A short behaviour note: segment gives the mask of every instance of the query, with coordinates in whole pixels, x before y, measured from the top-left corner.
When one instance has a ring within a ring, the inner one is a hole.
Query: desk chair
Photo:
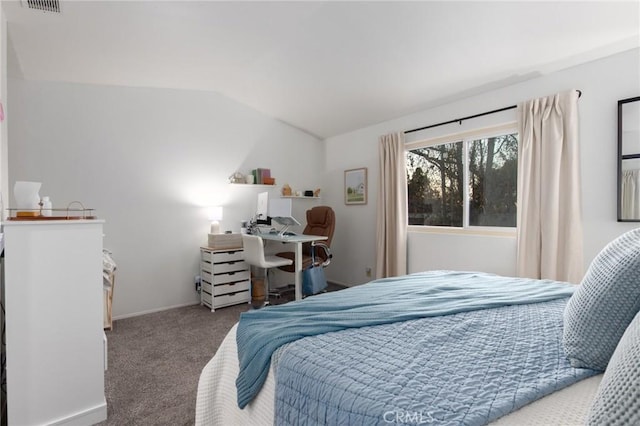
[[[253,266],[264,269],[265,273],[265,304],[268,303],[269,287],[268,273],[269,269],[293,264],[293,260],[271,255],[265,256],[263,239],[259,236],[256,235],[242,234],[243,246],[243,254],[245,262]]]
[[[312,262],[312,250],[315,250],[316,264],[321,264],[324,268],[329,264],[332,257],[330,246],[335,227],[335,214],[332,208],[327,206],[317,206],[310,209],[306,212],[307,223],[302,234],[311,235],[326,236],[327,240],[321,242],[311,243],[305,243],[302,248],[302,270],[306,269],[310,267]],[[275,255],[279,257],[294,260],[295,256],[295,252],[280,252]],[[295,273],[295,267],[292,265],[280,266],[279,269],[291,273]]]

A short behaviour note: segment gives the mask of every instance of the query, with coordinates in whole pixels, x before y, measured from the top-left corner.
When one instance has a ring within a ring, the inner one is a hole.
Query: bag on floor
[[[312,266],[304,270],[303,273],[302,294],[305,296],[313,295],[323,290],[327,287],[327,282],[325,277],[324,270],[322,266],[314,266],[312,262]]]

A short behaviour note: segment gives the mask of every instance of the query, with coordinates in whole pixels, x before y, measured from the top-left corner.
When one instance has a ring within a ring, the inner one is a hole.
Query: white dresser
[[[201,280],[201,303],[210,308],[212,312],[218,308],[243,303],[250,303],[251,299],[250,280],[250,266],[243,261],[243,249],[223,249],[219,250],[201,246],[201,260],[200,264]]]
[[[6,363],[7,387],[8,425],[31,425],[56,424],[91,425],[107,419],[107,408],[104,390],[104,349],[102,315],[103,294],[102,269],[103,220],[53,220],[49,221],[4,221],[5,254]]]

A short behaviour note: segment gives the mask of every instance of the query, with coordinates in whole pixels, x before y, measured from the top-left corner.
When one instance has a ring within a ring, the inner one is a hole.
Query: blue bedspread
[[[267,376],[272,354],[278,347],[302,338],[345,329],[392,323],[396,322],[516,304],[523,304],[547,301],[570,296],[575,288],[570,284],[547,280],[533,280],[498,276],[491,274],[468,272],[432,271],[395,278],[381,279],[361,286],[315,296],[298,302],[246,312],[241,315],[237,330],[239,373],[236,381],[238,405],[241,409],[248,404],[260,389]]]
[[[384,425],[391,424],[468,425],[484,425],[545,395],[597,373],[592,370],[572,368],[565,355],[562,343],[563,313],[568,298],[539,303],[508,306],[341,331],[305,338],[281,347],[273,356],[276,384],[275,425]]]

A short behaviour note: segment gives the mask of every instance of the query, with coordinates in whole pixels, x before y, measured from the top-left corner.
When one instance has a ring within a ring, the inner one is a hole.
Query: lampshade
[[[213,206],[209,208],[209,212],[208,216],[211,223],[211,227],[210,234],[219,234],[220,232],[219,220],[223,219],[223,210],[222,206]]]
[[[223,210],[222,206],[213,206],[209,208],[208,218],[212,221],[218,221],[223,219]]]

